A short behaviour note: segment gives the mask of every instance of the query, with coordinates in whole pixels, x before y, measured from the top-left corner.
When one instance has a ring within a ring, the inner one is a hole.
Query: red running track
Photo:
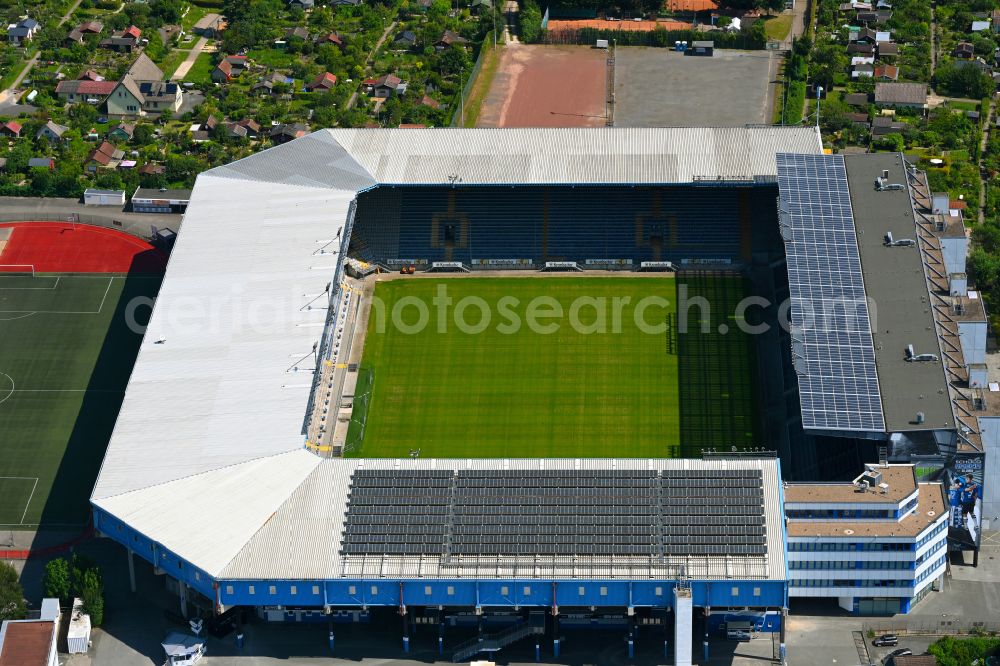
[[[13,272],[24,269],[18,266],[33,265],[36,273],[135,273],[162,274],[166,269],[167,256],[164,252],[137,238],[116,230],[77,224],[54,222],[20,222],[16,223],[0,223],[0,229],[13,228],[0,255],[0,272]]]

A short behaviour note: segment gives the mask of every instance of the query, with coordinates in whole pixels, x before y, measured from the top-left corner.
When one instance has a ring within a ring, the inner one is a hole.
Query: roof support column
[[[693,600],[690,588],[674,587],[674,614],[675,618],[674,631],[674,651],[675,655],[674,662],[675,666],[692,666],[693,613]]]
[[[135,575],[134,560],[134,554],[131,549],[127,549],[127,554],[129,577],[130,587],[130,591],[135,594],[136,591]]]
[[[780,621],[781,622],[780,627],[779,656],[780,662],[783,666],[787,663],[786,650],[786,627],[788,612],[788,608],[784,606],[781,610]]]

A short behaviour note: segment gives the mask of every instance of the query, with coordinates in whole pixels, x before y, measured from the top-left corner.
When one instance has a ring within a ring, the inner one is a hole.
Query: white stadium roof
[[[303,427],[312,379],[313,347],[321,338],[327,313],[324,294],[339,264],[339,241],[357,192],[382,184],[447,184],[456,177],[466,184],[679,184],[705,180],[775,180],[777,152],[821,153],[820,137],[814,128],[751,127],[700,129],[460,129],[324,130],[199,175],[152,314],[91,501],[214,577],[337,575],[336,530],[342,518],[348,470],[357,462],[320,459],[304,449]],[[292,551],[274,551],[279,540]]]

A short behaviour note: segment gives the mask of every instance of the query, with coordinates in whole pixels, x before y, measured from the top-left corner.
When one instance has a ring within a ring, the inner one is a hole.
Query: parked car
[[[751,636],[750,632],[743,630],[728,630],[727,633],[727,638],[730,640],[734,640],[742,642],[749,641],[751,640]]]
[[[898,643],[898,636],[894,634],[885,634],[874,639],[872,643],[875,647],[895,647]]]
[[[887,664],[891,663],[895,664],[895,658],[903,656],[911,656],[913,653],[911,649],[905,648],[900,648],[893,651],[886,656],[885,663]]]

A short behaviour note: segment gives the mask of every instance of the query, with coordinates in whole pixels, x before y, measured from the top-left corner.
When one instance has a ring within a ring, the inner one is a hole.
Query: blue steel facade
[[[545,580],[541,579],[480,580],[475,579],[277,580],[217,580],[116,518],[94,507],[94,528],[151,564],[221,606],[323,606],[355,608],[413,606],[437,606],[483,608],[573,607],[624,608],[672,608],[674,580],[576,579]],[[719,608],[738,607],[783,608],[787,601],[787,580],[715,580],[689,582],[695,606]]]

